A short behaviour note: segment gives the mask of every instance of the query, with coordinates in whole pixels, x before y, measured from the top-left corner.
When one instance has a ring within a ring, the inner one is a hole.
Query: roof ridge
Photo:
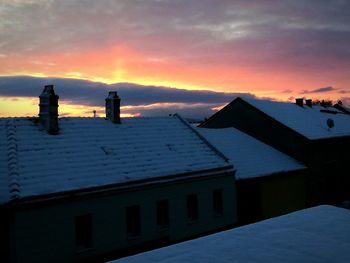
[[[220,151],[213,145],[202,135],[200,133],[178,114],[177,113],[173,115],[175,116],[186,126],[202,140],[212,151],[223,159],[224,159],[225,162],[230,163],[230,159],[228,158]]]
[[[6,131],[7,145],[8,169],[9,189],[10,195],[10,199],[16,199],[20,197],[20,188],[19,177],[18,164],[17,145],[16,130],[15,119],[9,119],[6,123]]]

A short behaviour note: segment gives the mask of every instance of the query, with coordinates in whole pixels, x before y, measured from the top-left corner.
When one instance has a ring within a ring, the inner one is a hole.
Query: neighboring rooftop
[[[346,114],[350,114],[350,108],[348,107],[347,107],[341,103],[337,102],[339,103],[337,103],[334,105],[333,106],[334,108]]]
[[[345,209],[328,206],[320,206],[307,209],[246,226],[230,230],[193,240],[114,261],[112,263],[153,262],[165,262],[169,263],[182,262],[259,262],[263,263],[280,262],[350,262],[350,211]]]
[[[229,158],[234,165],[236,170],[236,179],[245,179],[292,171],[307,168],[294,159],[271,147],[240,131],[234,128],[225,128],[215,129],[197,128],[197,130],[212,144],[227,157]]]
[[[36,118],[0,118],[0,203],[4,203],[12,199],[60,192],[147,179],[227,167],[231,166],[204,141],[197,134],[182,118],[176,115],[171,117],[137,118],[126,118],[122,120],[122,124],[115,124],[103,118],[59,118],[59,131],[57,135],[49,135]]]
[[[309,107],[305,105],[302,107],[292,103],[278,102],[266,100],[244,99],[240,98],[261,111],[311,140],[316,139],[320,139],[333,137],[350,136],[350,116],[341,112],[335,108],[329,107],[323,107],[319,106]],[[327,124],[328,119],[333,119],[334,127],[330,128]]]

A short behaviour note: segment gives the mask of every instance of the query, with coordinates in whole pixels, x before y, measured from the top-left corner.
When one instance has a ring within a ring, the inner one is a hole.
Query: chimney
[[[120,99],[116,91],[111,91],[110,93],[109,91],[108,97],[105,99],[106,103],[106,118],[107,118],[114,123],[121,123],[120,118]]]
[[[308,107],[312,108],[312,100],[310,99],[306,99],[305,102]]]
[[[305,99],[301,98],[296,98],[295,101],[296,101],[296,105],[301,106],[299,107],[303,107],[303,100]]]
[[[39,103],[39,119],[41,124],[46,130],[49,134],[57,134],[58,132],[58,102],[59,96],[55,94],[53,85],[46,85],[43,90],[39,97],[40,102]]]

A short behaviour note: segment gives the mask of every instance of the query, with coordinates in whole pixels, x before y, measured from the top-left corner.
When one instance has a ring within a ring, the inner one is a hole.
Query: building
[[[310,208],[279,217],[246,226],[224,231],[219,233],[148,252],[110,262],[111,263],[132,263],[134,262],[153,263],[168,262],[166,263],[185,262],[216,262],[220,263],[233,262],[252,262],[271,263],[284,262],[288,263],[301,262],[307,263],[320,262],[350,262],[350,211],[346,209],[323,205],[318,207]]]
[[[297,99],[295,103],[288,103],[260,100],[237,98],[200,125],[206,128],[217,128],[234,127],[285,153],[302,162],[310,169],[307,179],[307,200],[309,205],[328,203],[334,204],[350,198],[350,178],[349,171],[350,157],[349,153],[350,143],[350,116],[331,107],[313,106],[310,99],[304,103],[303,99]]]
[[[337,103],[332,106],[339,111],[340,111],[346,114],[350,114],[350,109],[344,105],[340,102]]]
[[[234,128],[211,129],[201,128],[196,129],[213,145],[229,158],[231,162],[235,165],[236,174],[237,203],[239,224],[245,224],[258,221],[305,208],[305,181],[306,167],[296,160],[240,131]]]
[[[120,100],[116,92],[111,92],[106,100],[106,118],[58,118],[58,98],[52,86],[46,86],[40,97],[40,109],[39,118],[0,118],[0,125],[0,224],[3,262],[69,262],[113,258],[137,251],[186,239],[232,226],[237,222],[235,198],[235,180],[233,167],[223,155],[216,150],[206,141],[185,121],[178,115],[154,118],[130,118],[120,119],[119,108]]]

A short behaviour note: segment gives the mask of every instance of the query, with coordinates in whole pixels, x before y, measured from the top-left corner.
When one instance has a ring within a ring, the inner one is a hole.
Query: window
[[[160,228],[167,228],[169,225],[169,211],[168,200],[160,200],[156,202],[157,220],[157,227]]]
[[[139,236],[141,231],[140,220],[140,207],[139,205],[136,205],[132,206],[126,207],[126,218],[127,232],[128,236],[134,237]]]
[[[335,204],[341,201],[342,199],[341,195],[339,191],[339,186],[337,185],[341,185],[340,178],[338,174],[337,173],[337,162],[335,161],[330,161],[326,163],[325,163],[323,168],[324,172],[325,181],[324,182],[324,194],[326,199],[322,201],[330,204]]]
[[[213,210],[215,215],[222,215],[223,213],[223,193],[222,189],[217,189],[213,191]]]
[[[76,242],[76,246],[78,250],[82,250],[87,249],[92,247],[92,216],[91,214],[87,214],[85,215],[77,216],[75,219],[75,230]]]
[[[198,220],[198,199],[197,194],[191,194],[187,196],[187,216],[190,221],[194,221]]]

